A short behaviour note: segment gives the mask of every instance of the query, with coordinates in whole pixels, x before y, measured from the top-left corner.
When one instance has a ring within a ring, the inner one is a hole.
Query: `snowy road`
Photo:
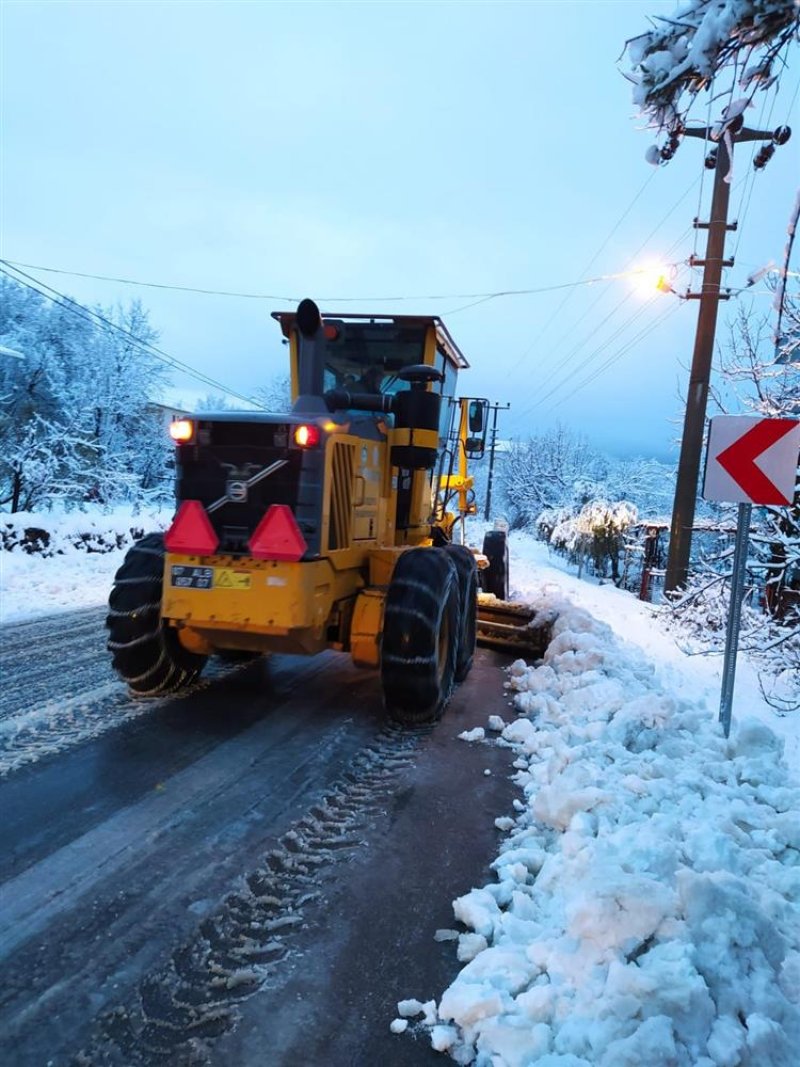
[[[341,1064],[441,1062],[425,1043],[399,1042],[387,1029],[408,983],[437,992],[458,970],[451,951],[433,941],[434,930],[450,924],[452,896],[484,877],[498,844],[493,817],[511,803],[508,750],[463,745],[457,734],[505,708],[498,657],[484,651],[441,723],[431,730],[404,733],[383,723],[377,677],[330,653],[308,660],[284,656],[222,671],[181,699],[133,702],[111,675],[103,647],[102,612],[94,609],[5,629],[0,740],[5,775],[0,785],[0,967],[3,973],[0,1019],[5,1063],[194,1063],[320,1063]]]

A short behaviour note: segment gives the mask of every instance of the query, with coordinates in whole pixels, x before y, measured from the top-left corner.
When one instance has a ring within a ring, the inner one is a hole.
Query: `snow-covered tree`
[[[640,518],[658,518],[669,516],[673,503],[676,472],[674,467],[651,458],[637,457],[631,459],[611,460],[606,478],[607,495],[610,500],[629,500],[635,502]]]
[[[291,397],[290,380],[288,374],[275,374],[266,385],[257,387],[252,394],[255,400],[268,412],[288,412],[291,407]]]
[[[716,406],[721,412],[751,413],[774,418],[800,417],[800,374],[797,363],[790,359],[800,340],[800,300],[797,293],[785,292],[781,354],[785,358],[775,362],[772,331],[768,320],[743,306],[731,328],[728,342],[721,354],[719,370],[712,394]],[[780,619],[792,612],[800,623],[800,481],[798,481],[793,505],[783,507],[772,506],[756,511],[756,528],[751,539],[755,557],[751,564],[752,569],[763,572],[768,608]]]
[[[765,698],[782,712],[800,707],[800,478],[791,506],[755,508],[752,515],[743,621],[739,647],[749,653],[757,665]],[[743,307],[730,329],[730,337],[721,354],[712,396],[717,409],[724,412],[752,413],[775,418],[800,416],[800,372],[790,356],[797,354],[800,337],[800,300],[787,292],[784,303],[784,326],[778,361],[774,355],[774,337],[770,321]],[[723,651],[729,602],[732,546],[722,543],[714,553],[701,560],[678,600],[664,608],[665,621],[690,648]],[[729,526],[734,527],[733,506],[723,506],[731,512]]]
[[[522,441],[513,442],[498,474],[497,481],[516,527],[533,526],[541,512],[547,509],[581,506],[588,501],[603,494],[604,480],[608,470],[608,460],[588,443],[587,438],[562,425]]]
[[[0,506],[13,511],[42,505],[56,499],[75,504],[87,499],[109,502],[154,492],[168,477],[166,464],[171,453],[158,416],[149,408],[149,396],[166,378],[166,366],[143,347],[157,338],[140,303],[102,312],[114,326],[104,326],[74,307],[48,301],[31,289],[5,278],[0,284],[0,343],[23,354],[23,359],[0,359]]]
[[[212,393],[208,393],[195,404],[191,406],[194,412],[221,412],[235,409],[234,407],[224,395]]]
[[[686,0],[672,16],[654,16],[652,29],[625,42],[632,70],[626,75],[634,84],[634,101],[653,126],[668,137],[663,147],[652,150],[648,157],[654,163],[672,157],[700,92],[713,89],[714,99],[719,101],[719,112],[711,120],[719,123],[718,136],[722,136],[726,127],[738,118],[757,92],[770,88],[781,76],[787,48],[798,39],[800,28],[800,7],[795,0]]]

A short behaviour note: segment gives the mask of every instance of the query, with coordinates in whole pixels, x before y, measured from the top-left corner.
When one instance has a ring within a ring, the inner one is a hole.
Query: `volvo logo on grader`
[[[454,685],[467,678],[477,642],[534,656],[542,654],[548,635],[527,606],[508,603],[508,549],[505,529],[488,531],[480,553],[464,545],[465,518],[476,513],[470,461],[481,458],[486,445],[488,400],[454,396],[458,373],[469,365],[438,316],[351,314],[322,317],[314,301],[304,299],[295,311],[273,313],[290,347],[291,410],[283,414],[244,412],[201,413],[175,423],[177,512],[167,535],[150,534],[131,548],[117,574],[108,605],[109,646],[117,673],[139,694],[163,694],[190,684],[212,654],[285,652],[312,654],[330,648],[349,653],[356,665],[379,669],[386,709],[395,720],[408,724],[432,721],[441,714]]]
[[[228,482],[226,488],[227,499],[233,502],[242,503],[247,500],[248,491],[248,487],[247,483],[243,481],[234,480]]]

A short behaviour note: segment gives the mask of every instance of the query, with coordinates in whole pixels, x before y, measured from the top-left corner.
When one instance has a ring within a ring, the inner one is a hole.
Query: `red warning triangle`
[[[295,562],[301,559],[308,547],[290,507],[284,505],[272,504],[256,529],[249,542],[250,550],[254,558]]]
[[[164,544],[168,552],[189,555],[209,555],[214,553],[219,543],[219,539],[201,502],[194,500],[185,500],[181,504],[170,528],[165,535]]]

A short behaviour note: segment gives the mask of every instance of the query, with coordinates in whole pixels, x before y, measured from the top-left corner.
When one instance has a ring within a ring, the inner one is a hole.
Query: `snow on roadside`
[[[11,551],[0,551],[0,624],[20,622],[60,612],[101,605],[106,602],[115,574],[136,534],[165,528],[172,515],[165,510],[136,512],[131,508],[117,508],[107,514],[97,509],[86,511],[4,514],[0,516],[0,526],[22,538],[26,528],[45,530],[49,539],[46,558],[39,552],[28,553],[19,544]]]
[[[612,629],[617,637],[641,650],[653,664],[658,678],[664,688],[683,693],[688,693],[714,717],[718,716],[721,686],[722,654],[691,655],[681,650],[674,637],[659,624],[654,607],[609,583],[603,585],[575,577],[561,558],[550,554],[546,545],[526,534],[516,533],[511,536],[511,571],[513,594],[521,600],[532,600],[551,591],[566,595]],[[800,766],[800,714],[779,715],[765,700],[759,688],[757,672],[745,654],[740,654],[737,663],[733,709],[734,725],[741,716],[758,717],[784,740],[787,764],[796,771]]]
[[[433,1047],[461,1062],[496,1067],[642,1067],[747,1067],[791,1067],[800,1033],[800,796],[781,759],[782,737],[795,754],[800,721],[778,718],[764,702],[744,656],[738,667],[732,738],[726,742],[718,726],[719,660],[685,656],[658,626],[651,608],[611,586],[579,581],[551,564],[546,547],[522,535],[512,536],[512,577],[516,592],[555,617],[555,637],[540,668],[517,664],[509,680],[518,718],[506,725],[495,716],[470,742],[514,745],[520,794],[513,821],[506,813],[491,813],[507,835],[494,865],[496,881],[465,892],[453,905],[462,927],[455,951],[464,968],[436,1003],[420,1002]],[[1,553],[3,621],[21,620],[103,602],[125,547],[102,554],[64,545],[63,554],[44,558],[19,551]],[[118,514],[95,519],[124,535],[132,516]],[[408,1000],[400,1013],[403,1021],[413,1015]]]
[[[514,746],[522,800],[516,801],[516,818],[493,866],[497,879],[454,900],[454,915],[467,931],[458,938],[458,959],[467,964],[439,1000],[431,1042],[458,1062],[488,1067],[660,1067],[791,1067],[800,1035],[800,793],[782,761],[783,742],[759,719],[740,716],[727,742],[712,711],[713,680],[683,662],[673,643],[663,643],[646,606],[612,588],[576,583],[581,602],[613,623],[624,643],[602,622],[563,597],[574,581],[547,568],[538,548],[515,540],[512,567],[516,585],[554,617],[553,640],[539,668],[516,663],[509,676],[518,718],[503,729],[502,742]],[[530,559],[527,567],[520,562],[520,546]]]

